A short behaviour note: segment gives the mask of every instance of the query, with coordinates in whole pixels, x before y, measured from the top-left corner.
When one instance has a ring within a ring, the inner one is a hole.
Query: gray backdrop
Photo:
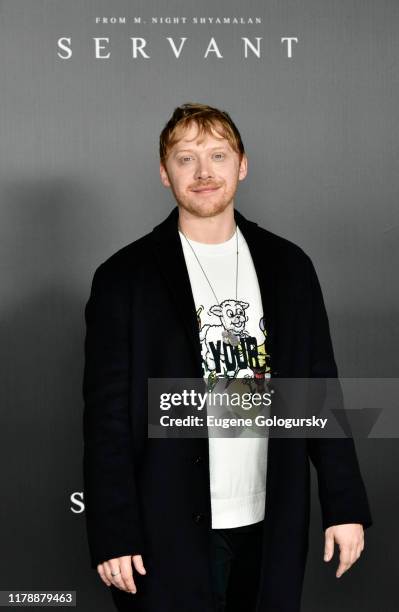
[[[80,611],[112,610],[109,592],[89,566],[81,492],[82,424],[83,312],[95,268],[113,252],[147,232],[167,215],[175,201],[159,181],[158,134],[176,106],[187,101],[205,102],[228,110],[240,129],[249,159],[249,171],[237,194],[235,205],[245,216],[302,246],[314,261],[323,288],[341,376],[398,377],[398,286],[394,272],[398,259],[398,6],[396,0],[288,0],[251,1],[248,7],[236,1],[168,3],[129,1],[6,0],[0,3],[0,137],[1,395],[2,420],[1,589],[75,589]],[[304,588],[303,611],[397,610],[398,534],[398,440],[357,440],[359,457],[376,525],[366,532],[366,549],[357,564],[338,581],[335,577],[338,555],[327,566],[323,560],[323,538],[314,472],[310,552]],[[261,16],[261,25],[134,25],[131,17],[136,16]],[[240,36],[263,36],[261,58],[243,58]],[[130,36],[145,36],[151,59],[131,59]],[[110,36],[110,59],[94,59],[92,36]],[[164,37],[188,37],[180,59],[175,59]],[[57,38],[72,37],[72,59],[57,58]],[[96,16],[127,16],[126,25],[95,25]],[[224,58],[203,57],[211,36],[215,37]],[[291,60],[279,39],[284,36],[298,36]]]

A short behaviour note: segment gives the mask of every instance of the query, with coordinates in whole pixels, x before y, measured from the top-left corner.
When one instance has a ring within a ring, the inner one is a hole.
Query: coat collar
[[[198,331],[198,324],[190,280],[178,231],[178,225],[179,209],[176,205],[166,218],[151,231],[151,238],[154,244],[154,250],[159,268],[180,316],[189,339],[198,368],[198,377],[202,376],[201,357],[201,349]],[[273,357],[272,343],[273,338],[275,299],[275,271],[270,259],[272,255],[269,248],[268,233],[255,223],[249,220],[234,207],[234,217],[248,245],[257,275],[259,284],[267,333],[266,345],[268,353]]]

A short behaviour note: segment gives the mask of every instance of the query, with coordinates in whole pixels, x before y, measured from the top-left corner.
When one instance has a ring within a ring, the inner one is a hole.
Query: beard
[[[232,190],[231,193],[227,193],[223,192],[223,184],[220,189],[213,194],[198,195],[187,193],[181,194],[177,193],[172,189],[176,200],[179,206],[187,212],[194,216],[201,218],[213,217],[220,214],[232,204],[236,189]]]

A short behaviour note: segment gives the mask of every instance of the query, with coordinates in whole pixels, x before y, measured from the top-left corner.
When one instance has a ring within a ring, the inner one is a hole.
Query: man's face
[[[186,130],[182,132],[180,140],[168,151],[165,166],[161,163],[160,168],[161,180],[165,187],[170,187],[179,206],[195,216],[204,217],[214,216],[222,212],[233,200],[239,181],[244,179],[247,173],[247,159],[245,154],[240,162],[239,154],[233,150],[229,142],[218,133],[200,135],[197,124],[191,123]]]

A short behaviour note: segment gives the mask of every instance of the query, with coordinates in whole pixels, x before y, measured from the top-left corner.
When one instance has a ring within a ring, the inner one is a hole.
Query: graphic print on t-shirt
[[[267,335],[264,318],[259,318],[258,327],[261,333],[260,339],[248,332],[247,325],[251,312],[249,303],[241,300],[225,299],[219,304],[213,304],[208,310],[208,315],[214,320],[203,324],[201,316],[205,306],[201,305],[197,310],[197,317],[200,337],[203,374],[208,383],[208,390],[213,388],[218,378],[230,378],[243,377],[252,378],[259,383],[270,375],[270,367],[267,362],[266,339]]]

